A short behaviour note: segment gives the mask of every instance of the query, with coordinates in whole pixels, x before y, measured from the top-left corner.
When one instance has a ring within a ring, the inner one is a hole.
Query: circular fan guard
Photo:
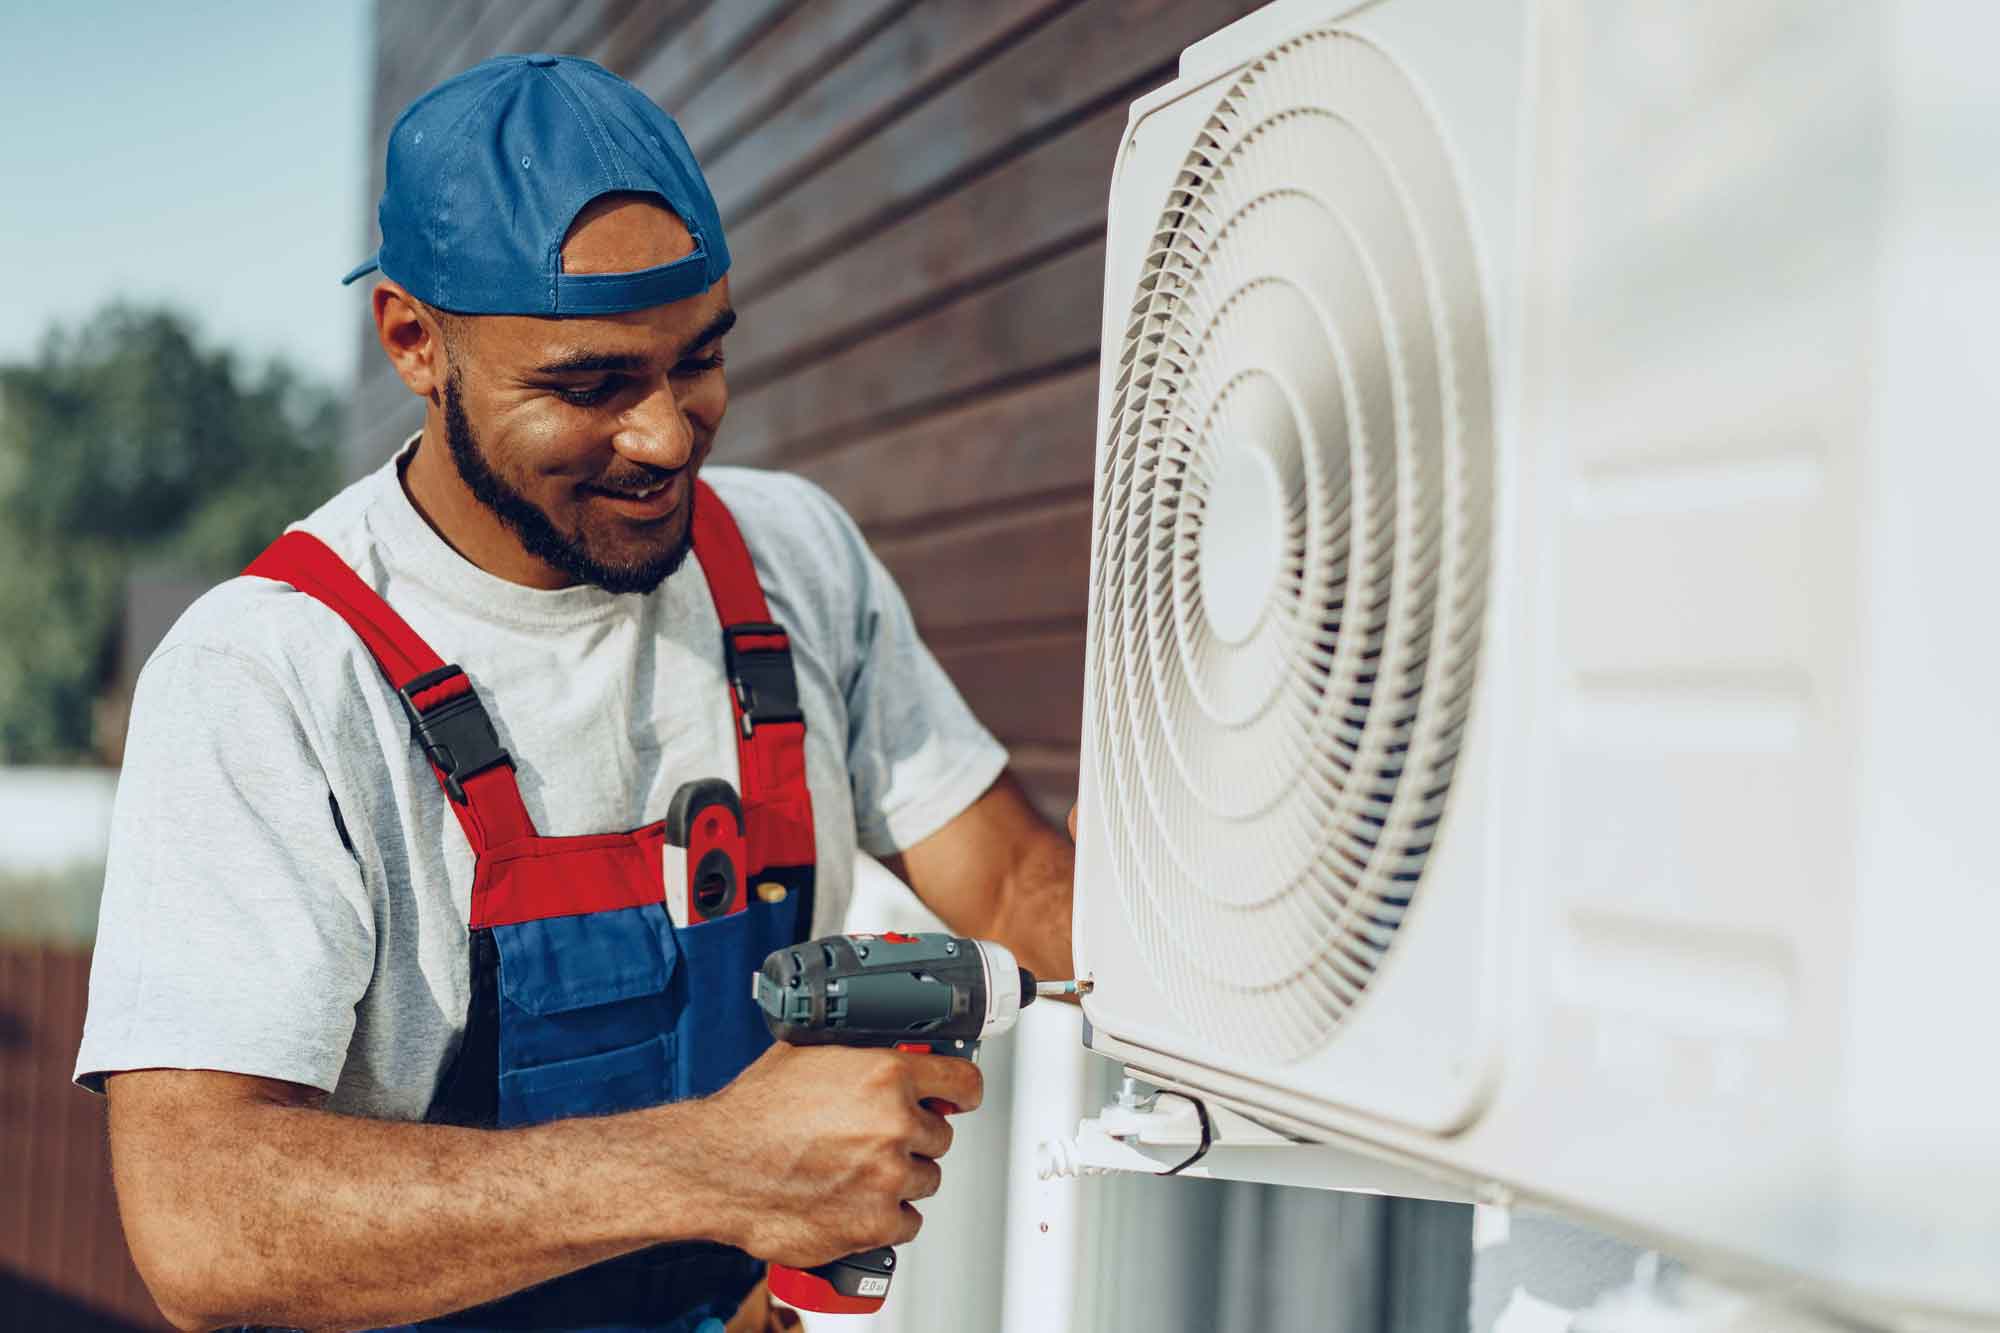
[[[1460,193],[1440,136],[1413,87],[1380,49],[1350,34],[1323,30],[1286,43],[1249,67],[1221,100],[1183,164],[1150,244],[1120,349],[1099,476],[1089,655],[1097,797],[1128,919],[1150,969],[1188,1031],[1245,1057],[1289,1062],[1320,1048],[1367,987],[1409,906],[1439,829],[1473,691],[1490,547],[1492,418],[1484,310]]]

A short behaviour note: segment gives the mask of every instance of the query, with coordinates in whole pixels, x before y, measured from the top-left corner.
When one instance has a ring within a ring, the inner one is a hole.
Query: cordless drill
[[[973,1058],[982,1040],[1006,1032],[1038,994],[1073,994],[1088,986],[1072,981],[1038,982],[1003,945],[939,933],[903,933],[831,935],[770,953],[755,978],[754,993],[774,1038],[794,1044],[875,1047]],[[828,1313],[870,1313],[880,1308],[888,1293],[896,1260],[892,1247],[880,1247],[804,1271],[773,1264],[768,1278],[773,1295],[799,1309]],[[957,1108],[934,1098],[926,1104],[945,1115]]]

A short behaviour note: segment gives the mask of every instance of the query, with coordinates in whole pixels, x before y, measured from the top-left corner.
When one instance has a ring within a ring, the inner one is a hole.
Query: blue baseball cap
[[[378,210],[381,244],[377,254],[341,279],[345,285],[377,269],[428,304],[461,314],[604,315],[666,304],[705,292],[727,272],[730,260],[714,198],[678,125],[636,88],[594,62],[572,56],[503,55],[480,63],[417,98],[399,117],[389,135],[384,188]],[[690,230],[693,253],[662,266],[622,273],[568,274],[562,272],[561,243],[580,211],[593,200],[616,191],[655,195]]]

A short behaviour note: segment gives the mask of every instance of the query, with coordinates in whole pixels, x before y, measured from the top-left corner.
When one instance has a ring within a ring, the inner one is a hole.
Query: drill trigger
[[[940,1098],[926,1098],[923,1103],[925,1107],[940,1115],[952,1115],[960,1113],[960,1108],[955,1104]],[[933,1047],[927,1043],[917,1042],[898,1042],[895,1047],[898,1052],[921,1053],[935,1053]]]

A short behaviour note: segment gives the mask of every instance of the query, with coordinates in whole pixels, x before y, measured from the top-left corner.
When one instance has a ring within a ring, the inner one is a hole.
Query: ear
[[[399,377],[412,392],[435,402],[439,400],[450,370],[443,334],[433,317],[404,288],[390,279],[376,283],[372,293],[372,310],[379,343]]]

